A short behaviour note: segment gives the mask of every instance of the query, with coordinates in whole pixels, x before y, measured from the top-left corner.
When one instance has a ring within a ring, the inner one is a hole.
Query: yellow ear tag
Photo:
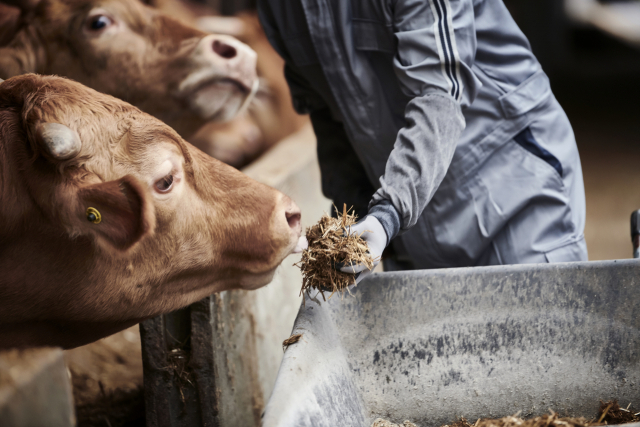
[[[87,219],[91,222],[95,224],[99,224],[101,221],[101,215],[98,210],[92,207],[88,207],[86,211]]]

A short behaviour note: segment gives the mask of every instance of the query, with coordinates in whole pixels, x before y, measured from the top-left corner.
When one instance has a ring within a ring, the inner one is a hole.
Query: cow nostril
[[[223,58],[229,59],[234,58],[237,54],[237,49],[232,46],[218,40],[213,41],[213,51]]]
[[[299,228],[301,219],[301,215],[299,211],[296,211],[292,212],[287,212],[285,213],[288,224],[291,229],[295,229]]]

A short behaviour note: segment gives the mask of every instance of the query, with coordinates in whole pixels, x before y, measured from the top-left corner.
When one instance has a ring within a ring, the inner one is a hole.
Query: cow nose
[[[300,210],[296,204],[292,201],[292,207],[285,212],[285,216],[289,225],[292,230],[299,230],[301,227],[301,215]]]
[[[220,40],[214,40],[212,46],[214,52],[223,58],[230,59],[234,58],[237,54],[236,48]]]
[[[257,81],[257,54],[249,46],[230,36],[211,34],[202,38],[196,47],[192,55],[194,70],[180,85],[180,91],[188,92],[197,88],[204,82],[212,80],[230,80],[240,84],[246,90],[247,94],[251,93]]]
[[[297,239],[301,232],[301,213],[300,209],[295,202],[287,196],[282,197],[282,202],[284,209],[284,215],[288,225],[293,238]]]

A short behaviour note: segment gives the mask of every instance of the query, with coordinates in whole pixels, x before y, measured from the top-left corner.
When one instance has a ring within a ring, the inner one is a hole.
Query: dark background
[[[550,78],[554,93],[566,111],[573,126],[581,156],[587,200],[587,224],[585,232],[591,260],[631,257],[631,246],[629,218],[632,210],[640,209],[640,45],[616,38],[590,25],[572,21],[564,12],[564,0],[505,0],[518,24],[528,37],[534,51]]]

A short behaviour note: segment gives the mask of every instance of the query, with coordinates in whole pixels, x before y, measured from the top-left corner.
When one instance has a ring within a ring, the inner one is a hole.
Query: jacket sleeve
[[[278,28],[270,3],[266,0],[259,0],[257,4],[258,17],[267,38],[272,46],[285,62],[284,75],[289,87],[291,94],[293,106],[297,113],[302,114],[309,114],[314,111],[322,109],[326,107],[325,103],[319,95],[314,91],[306,80],[295,67],[294,63]]]
[[[381,186],[371,201],[371,211],[389,211],[391,205],[398,213],[400,231],[407,230],[415,224],[444,178],[465,125],[462,108],[472,103],[480,84],[471,70],[475,54],[476,41],[473,4],[470,0],[391,0],[394,32],[397,40],[397,49],[394,61],[396,76],[404,93],[412,98],[405,110],[406,125],[400,130],[380,181]],[[381,212],[375,216],[389,216]],[[391,229],[392,236],[399,231]]]
[[[348,208],[352,207],[360,219],[367,213],[368,203],[376,190],[371,183],[361,162],[353,148],[349,140],[343,123],[333,117],[330,109],[324,101],[311,87],[306,79],[297,71],[293,65],[286,65],[285,70],[285,75],[291,91],[294,108],[300,113],[308,113],[317,139],[317,150],[318,160],[321,172],[322,190],[324,195],[331,200],[340,211],[346,202]]]
[[[368,213],[368,205],[375,190],[349,140],[345,130],[343,124],[333,119],[328,108],[312,112],[310,116],[315,133],[318,140],[317,151],[321,174],[323,194],[332,201],[341,213],[344,204],[353,209],[360,219]],[[332,209],[332,214],[336,213]]]
[[[332,116],[330,108],[322,97],[312,88],[308,81],[296,67],[277,28],[269,3],[265,0],[260,0],[258,4],[258,10],[260,21],[271,44],[285,61],[284,73],[291,93],[294,109],[300,114],[309,114],[315,134],[318,140],[317,151],[321,174],[323,194],[332,201],[341,212],[344,202],[349,208],[353,207],[357,215],[361,218],[367,214],[368,204],[375,190],[368,177],[347,136],[343,123]],[[319,75],[319,79],[324,77]]]

